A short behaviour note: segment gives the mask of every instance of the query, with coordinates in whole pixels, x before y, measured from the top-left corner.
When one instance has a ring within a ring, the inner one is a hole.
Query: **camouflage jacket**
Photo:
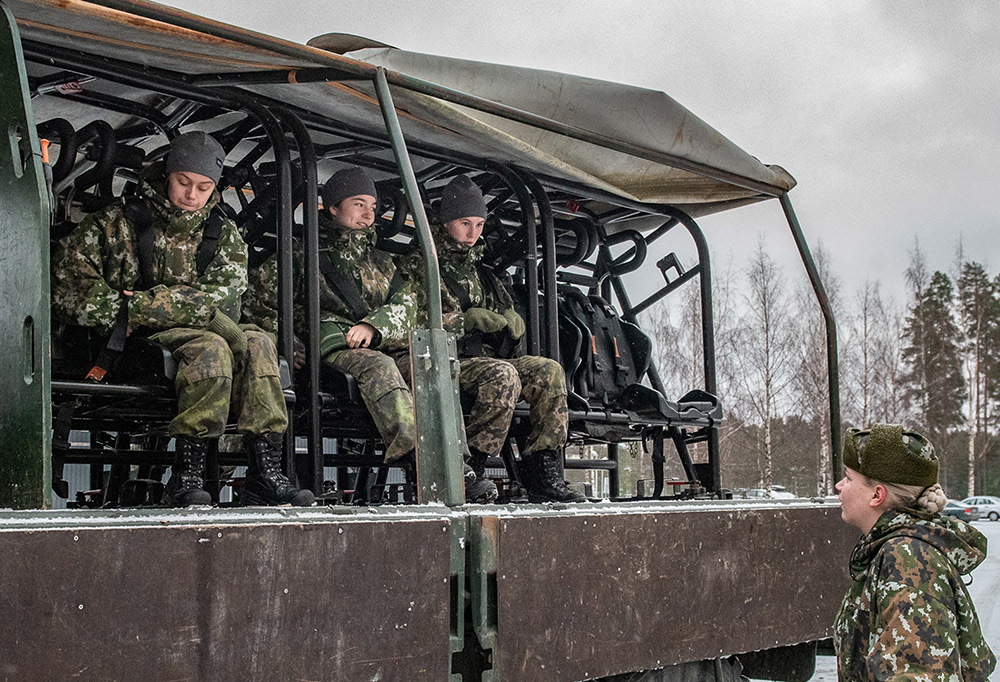
[[[371,347],[386,350],[405,348],[416,317],[416,298],[411,284],[401,272],[394,291],[390,291],[397,268],[391,254],[376,248],[376,232],[374,228],[359,230],[345,228],[334,222],[325,210],[319,214],[319,249],[328,257],[333,268],[346,275],[355,285],[369,312],[361,319],[355,319],[351,309],[320,273],[320,324],[334,324],[344,333],[361,321],[373,326],[378,331]],[[295,330],[303,338],[306,332],[304,275],[305,261],[301,245],[296,243],[293,251],[294,271],[298,279],[296,283]]]
[[[440,224],[432,224],[431,229],[437,251],[440,272],[451,277],[468,292],[471,307],[485,308],[501,314],[514,307],[513,299],[498,280],[498,292],[482,280],[479,269],[485,246],[482,241],[469,248],[453,240]],[[420,326],[427,326],[429,305],[427,299],[426,272],[421,252],[417,250],[407,256],[401,265],[414,284],[417,294]],[[459,300],[442,280],[441,287],[443,327],[461,340],[464,334],[464,314]]]
[[[272,254],[260,266],[248,268],[248,287],[242,298],[242,323],[255,325],[272,335],[277,335],[277,316],[278,267],[276,254]],[[296,264],[297,271],[300,264]]]
[[[870,532],[859,541],[851,556],[850,570],[853,582],[842,603],[835,622],[834,640],[838,661],[838,675],[841,682],[896,680],[919,680],[925,682],[986,681],[997,663],[982,634],[975,610],[962,579],[985,559],[987,540],[979,531],[954,518],[939,516],[926,520],[902,510],[889,510],[880,517]]]
[[[247,249],[234,223],[224,220],[216,255],[201,277],[197,274],[196,253],[201,240],[202,225],[220,199],[218,192],[214,193],[205,207],[197,211],[183,211],[173,206],[167,198],[161,166],[152,166],[140,182],[139,193],[153,209],[154,253],[152,273],[156,285],[146,291],[135,291],[129,302],[129,322],[132,327],[158,331],[175,327],[204,327],[218,309],[238,321],[241,295],[247,287]],[[135,230],[123,216],[124,203],[120,200],[99,212],[88,216],[68,235],[55,245],[52,256],[52,312],[56,319],[73,324],[110,330],[119,311],[123,290],[134,291],[140,278]]]

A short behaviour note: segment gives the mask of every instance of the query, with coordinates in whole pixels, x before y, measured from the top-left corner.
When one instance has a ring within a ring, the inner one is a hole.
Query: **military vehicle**
[[[830,500],[728,500],[717,435],[723,414],[715,379],[710,252],[697,218],[765,200],[779,200],[826,315],[831,361],[831,432],[839,437],[834,322],[788,196],[795,182],[786,171],[759,162],[664,94],[574,76],[412,54],[357,37],[327,34],[301,46],[142,0],[2,0],[2,118],[9,144],[0,146],[3,331],[0,474],[0,567],[5,618],[0,628],[0,669],[5,680],[55,679],[625,681],[761,678],[806,681],[846,583],[846,558],[853,541]],[[379,232],[385,246],[401,253],[418,248],[435,263],[427,216],[449,178],[465,173],[484,189],[492,214],[485,233],[490,264],[504,276],[528,322],[523,351],[559,359],[568,374],[571,444],[606,446],[605,459],[566,458],[565,468],[608,471],[609,498],[570,506],[526,504],[521,499],[516,466],[526,415],[519,409],[504,457],[489,463],[504,491],[503,505],[463,504],[455,340],[443,331],[436,271],[431,267],[430,323],[411,337],[419,439],[416,470],[389,471],[350,376],[326,374],[319,361],[317,334],[307,336],[305,368],[283,365],[294,424],[286,441],[287,471],[319,495],[321,504],[307,509],[228,506],[225,486],[240,479],[223,444],[212,451],[217,508],[166,509],[156,504],[171,457],[164,427],[174,408],[170,357],[141,343],[103,381],[88,381],[74,366],[94,345],[66,342],[49,317],[49,246],[87,214],[129,195],[142,168],[161,157],[169,139],[190,129],[213,133],[229,153],[220,188],[256,263],[278,254],[279,353],[293,357],[291,244],[300,239],[306,252],[307,320],[317,322],[316,186],[345,165],[363,165],[379,183]],[[700,286],[704,368],[702,385],[671,397],[659,377],[637,315],[684,286]],[[656,474],[652,493],[619,484],[618,448],[635,442],[648,447]],[[667,486],[662,466],[671,445],[686,478]],[[66,471],[84,465],[89,473],[87,489],[70,491]],[[638,272],[656,286],[635,303],[629,276]],[[697,258],[689,267],[667,241],[684,240]]]

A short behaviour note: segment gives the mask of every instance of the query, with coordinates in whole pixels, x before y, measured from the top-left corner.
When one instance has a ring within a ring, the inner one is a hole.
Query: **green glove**
[[[248,343],[246,335],[242,329],[229,317],[225,314],[217,310],[208,324],[206,328],[222,337],[228,343],[235,360],[239,362],[246,353]]]
[[[523,337],[526,329],[525,322],[512,306],[503,312],[503,316],[506,322],[506,326],[509,330],[512,338],[516,341]]]
[[[505,328],[509,324],[504,316],[484,308],[477,307],[473,307],[466,310],[464,314],[464,331],[467,333],[477,329],[487,334],[496,332]]]
[[[320,322],[320,355],[324,358],[332,352],[348,348],[345,332],[339,324],[335,322]]]

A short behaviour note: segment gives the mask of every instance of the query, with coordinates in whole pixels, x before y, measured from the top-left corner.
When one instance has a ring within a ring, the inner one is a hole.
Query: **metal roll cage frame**
[[[556,178],[538,177],[523,169],[475,159],[452,151],[422,144],[411,145],[421,157],[440,162],[415,174],[392,100],[390,84],[653,161],[688,170],[778,198],[823,313],[826,325],[832,444],[831,464],[835,472],[840,468],[840,420],[836,328],[829,300],[787,194],[746,178],[645,149],[526,112],[377,67],[344,68],[347,62],[331,57],[334,67],[296,70],[295,81],[372,80],[389,137],[384,138],[234,87],[252,83],[288,83],[288,71],[190,76],[27,40],[21,42],[26,59],[87,76],[107,79],[195,103],[246,112],[262,128],[275,155],[277,202],[279,353],[293,356],[291,257],[293,219],[293,170],[288,133],[297,151],[301,168],[305,230],[307,318],[314,327],[319,317],[318,215],[310,208],[318,205],[316,153],[309,130],[335,135],[372,148],[392,150],[414,222],[428,272],[431,329],[443,329],[437,260],[421,195],[421,182],[459,167],[493,174],[509,187],[517,201],[525,230],[525,282],[528,293],[528,353],[541,353],[541,328],[545,327],[546,355],[559,360],[556,227],[549,192],[562,192],[575,197],[602,201],[629,211],[665,217],[664,224],[647,234],[620,232],[609,238],[605,224],[618,217],[615,212],[596,220],[599,252],[594,272],[603,295],[613,290],[626,321],[636,323],[638,315],[697,275],[700,282],[705,391],[717,394],[710,258],[705,236],[694,219],[672,206],[645,204]],[[665,284],[653,294],[633,306],[621,278],[632,264],[640,263],[649,245],[682,223],[697,247],[698,264],[670,282],[661,261]],[[323,459],[319,401],[320,375],[319,339],[312,333],[307,341],[306,384],[309,394],[306,412],[310,480],[303,482],[314,490],[321,490]],[[163,132],[179,122],[103,97],[108,107],[144,118],[151,127]],[[720,492],[722,479],[717,429],[708,430],[710,490]],[[462,503],[457,470],[434,496],[450,504]],[[609,247],[617,241],[633,241],[633,247],[615,259]],[[663,394],[664,388],[654,363],[647,373],[652,386]],[[131,13],[138,8],[112,0],[99,3]],[[285,452],[294,453],[294,429],[287,430]],[[160,11],[142,7],[142,13],[155,19]],[[225,39],[228,29],[216,26],[213,33]],[[537,268],[540,229],[543,267]],[[442,369],[440,381],[451,383],[447,368]],[[543,306],[538,306],[540,269]],[[205,25],[192,24],[191,28],[206,33]],[[182,26],[176,15],[169,14],[169,20]],[[240,33],[237,39],[247,42],[247,35]]]

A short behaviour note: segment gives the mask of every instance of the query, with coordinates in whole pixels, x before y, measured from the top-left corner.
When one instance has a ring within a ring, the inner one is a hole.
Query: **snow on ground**
[[[972,524],[987,536],[989,543],[987,559],[971,574],[972,582],[968,588],[976,607],[986,639],[994,653],[1000,654],[1000,544],[1000,523],[986,520]],[[809,682],[837,682],[836,665],[834,657],[821,656],[817,660],[816,673]]]

